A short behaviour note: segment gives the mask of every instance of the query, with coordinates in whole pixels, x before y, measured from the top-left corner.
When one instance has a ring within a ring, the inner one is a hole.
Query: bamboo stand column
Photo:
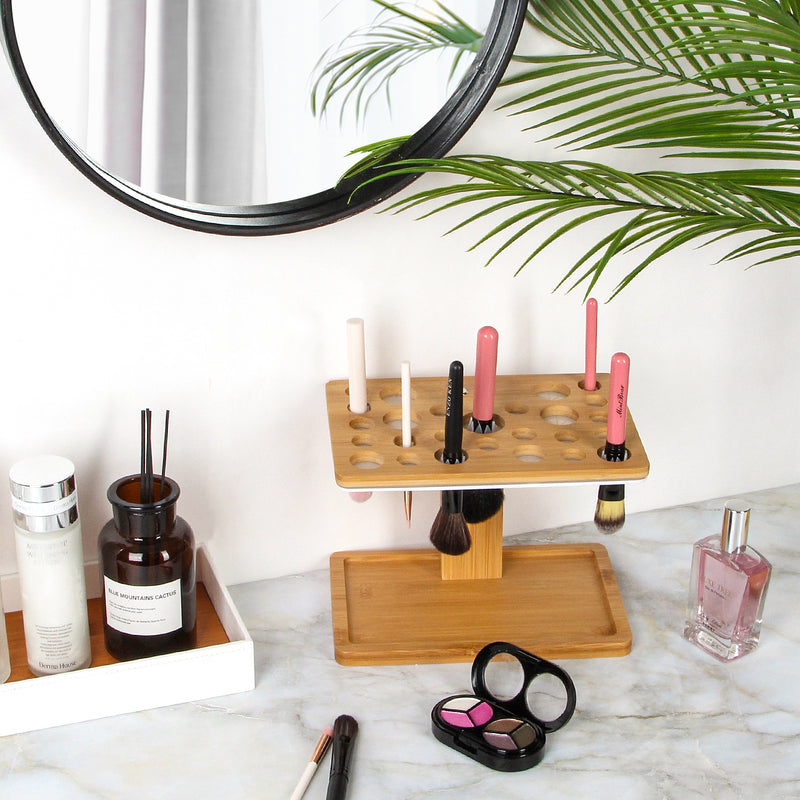
[[[502,579],[503,569],[503,512],[502,507],[495,515],[481,523],[467,525],[472,541],[471,549],[461,556],[440,555],[442,580],[476,579]]]

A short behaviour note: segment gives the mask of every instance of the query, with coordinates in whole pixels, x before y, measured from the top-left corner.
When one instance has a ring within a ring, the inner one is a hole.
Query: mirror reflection
[[[67,138],[108,171],[150,193],[203,204],[238,206],[280,202],[320,192],[332,186],[356,158],[347,155],[360,146],[414,133],[442,107],[471,63],[494,5],[486,0],[448,0],[446,12],[435,0],[389,3],[378,0],[296,0],[290,4],[255,0],[124,0],[22,0],[12,5],[20,52],[42,104]],[[363,66],[368,66],[375,77],[368,81]],[[446,31],[444,39],[436,34],[437,26]],[[366,52],[382,40],[382,49]]]

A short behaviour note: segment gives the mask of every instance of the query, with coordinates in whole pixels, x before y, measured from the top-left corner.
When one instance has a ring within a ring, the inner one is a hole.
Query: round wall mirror
[[[446,154],[487,104],[509,61],[525,16],[526,0],[448,0],[443,5],[433,0],[299,0],[291,4],[254,0],[172,0],[168,3],[133,0],[0,0],[0,19],[6,56],[30,107],[51,139],[76,167],[105,191],[136,209],[167,222],[213,233],[256,235],[297,231],[333,222],[377,204],[410,183],[414,176],[385,176],[386,165],[403,158],[434,158]],[[345,176],[366,153],[372,160],[355,175]]]

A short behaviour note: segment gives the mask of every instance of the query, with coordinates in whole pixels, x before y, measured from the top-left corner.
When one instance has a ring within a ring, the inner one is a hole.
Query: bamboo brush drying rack
[[[485,522],[469,526],[473,547],[463,556],[440,555],[435,549],[337,552],[330,557],[335,655],[340,664],[355,665],[469,661],[489,640],[508,640],[547,658],[561,658],[626,655],[631,649],[631,633],[606,548],[599,544],[502,547],[502,510]],[[608,408],[608,374],[598,374],[598,388],[591,393],[582,388],[583,374],[496,376],[494,432],[481,434],[464,429],[463,448],[468,458],[459,465],[444,465],[439,458],[443,444],[447,377],[412,379],[412,447],[402,448],[400,379],[374,379],[367,381],[368,412],[356,415],[348,409],[348,381],[329,381],[326,390],[331,443],[336,483],[349,491],[459,489],[532,486],[584,482],[615,484],[646,478],[650,465],[629,410],[626,428],[627,460],[613,463],[602,459]],[[464,425],[469,423],[474,378],[464,376]]]

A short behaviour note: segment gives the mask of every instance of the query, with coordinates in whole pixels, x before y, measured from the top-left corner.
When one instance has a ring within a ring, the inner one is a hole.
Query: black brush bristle
[[[442,506],[437,514],[430,531],[430,541],[438,551],[451,556],[458,556],[467,552],[471,546],[471,539],[463,513],[451,513]]]
[[[465,521],[470,524],[476,524],[481,523],[489,519],[499,512],[504,502],[504,493],[502,489],[496,488],[494,489],[483,489],[464,491],[462,508]]]

